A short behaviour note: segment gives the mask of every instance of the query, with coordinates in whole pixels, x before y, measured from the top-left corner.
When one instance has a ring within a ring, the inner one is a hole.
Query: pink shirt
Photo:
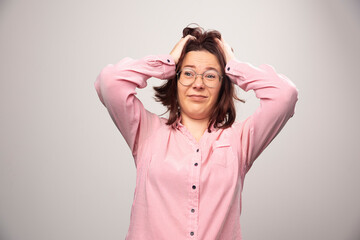
[[[151,77],[167,79],[175,75],[175,64],[171,55],[151,55],[138,60],[125,58],[114,65],[110,64],[103,69],[95,81],[95,87],[100,100],[107,109],[113,121],[127,142],[133,154],[137,173],[134,197],[131,211],[130,224],[126,238],[130,240],[195,239],[207,240],[218,239],[224,240],[241,239],[240,219],[241,209],[241,195],[245,175],[261,152],[265,149],[295,112],[295,105],[298,99],[298,91],[294,84],[285,76],[276,72],[272,66],[265,64],[255,67],[250,64],[234,60],[229,61],[225,68],[226,73],[232,81],[245,91],[254,90],[261,103],[256,112],[243,121],[234,123],[230,129],[212,129],[211,133],[205,131],[199,143],[179,121],[171,126],[166,125],[167,120],[147,111],[136,96],[136,88],[144,88],[147,84],[146,80]]]

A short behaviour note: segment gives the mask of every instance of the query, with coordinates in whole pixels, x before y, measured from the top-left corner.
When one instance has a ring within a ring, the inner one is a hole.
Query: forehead
[[[182,68],[186,67],[190,67],[194,69],[196,71],[205,71],[210,69],[214,69],[220,72],[220,65],[216,56],[208,51],[203,50],[201,51],[192,51],[188,52],[185,56],[182,64]]]

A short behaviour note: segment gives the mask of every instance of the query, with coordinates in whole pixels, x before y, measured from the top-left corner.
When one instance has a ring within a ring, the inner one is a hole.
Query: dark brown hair
[[[236,112],[234,103],[234,99],[244,102],[244,100],[238,98],[235,92],[234,85],[225,73],[225,68],[226,64],[225,55],[221,48],[216,42],[215,38],[221,39],[221,33],[215,30],[205,31],[199,26],[194,28],[189,27],[183,28],[183,37],[185,37],[189,34],[196,37],[196,39],[189,39],[185,44],[178,62],[176,66],[176,73],[180,70],[184,58],[187,53],[191,51],[200,51],[205,50],[216,56],[220,65],[223,77],[220,90],[217,101],[210,115],[208,130],[210,133],[210,128],[213,123],[215,127],[222,128],[228,128],[234,123],[236,116]],[[155,93],[155,100],[162,103],[166,107],[169,114],[167,125],[173,124],[177,119],[180,113],[178,112],[179,106],[177,92],[177,76],[175,75],[172,79],[168,79],[167,82],[160,86],[154,87]]]

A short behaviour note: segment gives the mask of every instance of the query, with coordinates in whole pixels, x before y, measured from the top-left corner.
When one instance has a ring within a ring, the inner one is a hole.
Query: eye
[[[192,71],[188,70],[184,70],[183,73],[183,75],[187,77],[191,77],[195,75],[194,74]]]
[[[208,80],[213,80],[217,78],[217,74],[215,73],[211,73],[213,72],[209,73],[206,73],[205,78],[210,79]]]
[[[211,74],[208,74],[207,73],[206,78],[215,78],[215,75]]]

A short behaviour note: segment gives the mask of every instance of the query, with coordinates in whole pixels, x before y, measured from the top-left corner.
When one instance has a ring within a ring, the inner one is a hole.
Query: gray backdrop
[[[218,29],[234,50],[237,58],[257,66],[263,63],[270,64],[293,81],[299,91],[299,98],[294,115],[281,132],[256,161],[246,178],[243,194],[242,231],[245,240],[323,240],[360,240],[360,174],[359,126],[360,48],[360,3],[354,0],[286,0],[218,1],[192,0],[174,1],[166,0],[144,1],[96,1],[0,0],[0,7],[0,216],[0,240],[107,240],[124,239],[128,228],[135,184],[135,167],[130,151],[98,97],[93,84],[102,67],[126,57],[139,58],[152,54],[168,54],[181,36],[182,28],[195,21],[206,29]],[[245,92],[238,88],[238,94],[248,102],[237,104],[239,122],[253,113],[260,103],[252,92]],[[157,79],[150,79],[148,88],[138,91],[138,96],[150,111],[161,114],[165,109],[154,101],[152,86],[162,83]]]

